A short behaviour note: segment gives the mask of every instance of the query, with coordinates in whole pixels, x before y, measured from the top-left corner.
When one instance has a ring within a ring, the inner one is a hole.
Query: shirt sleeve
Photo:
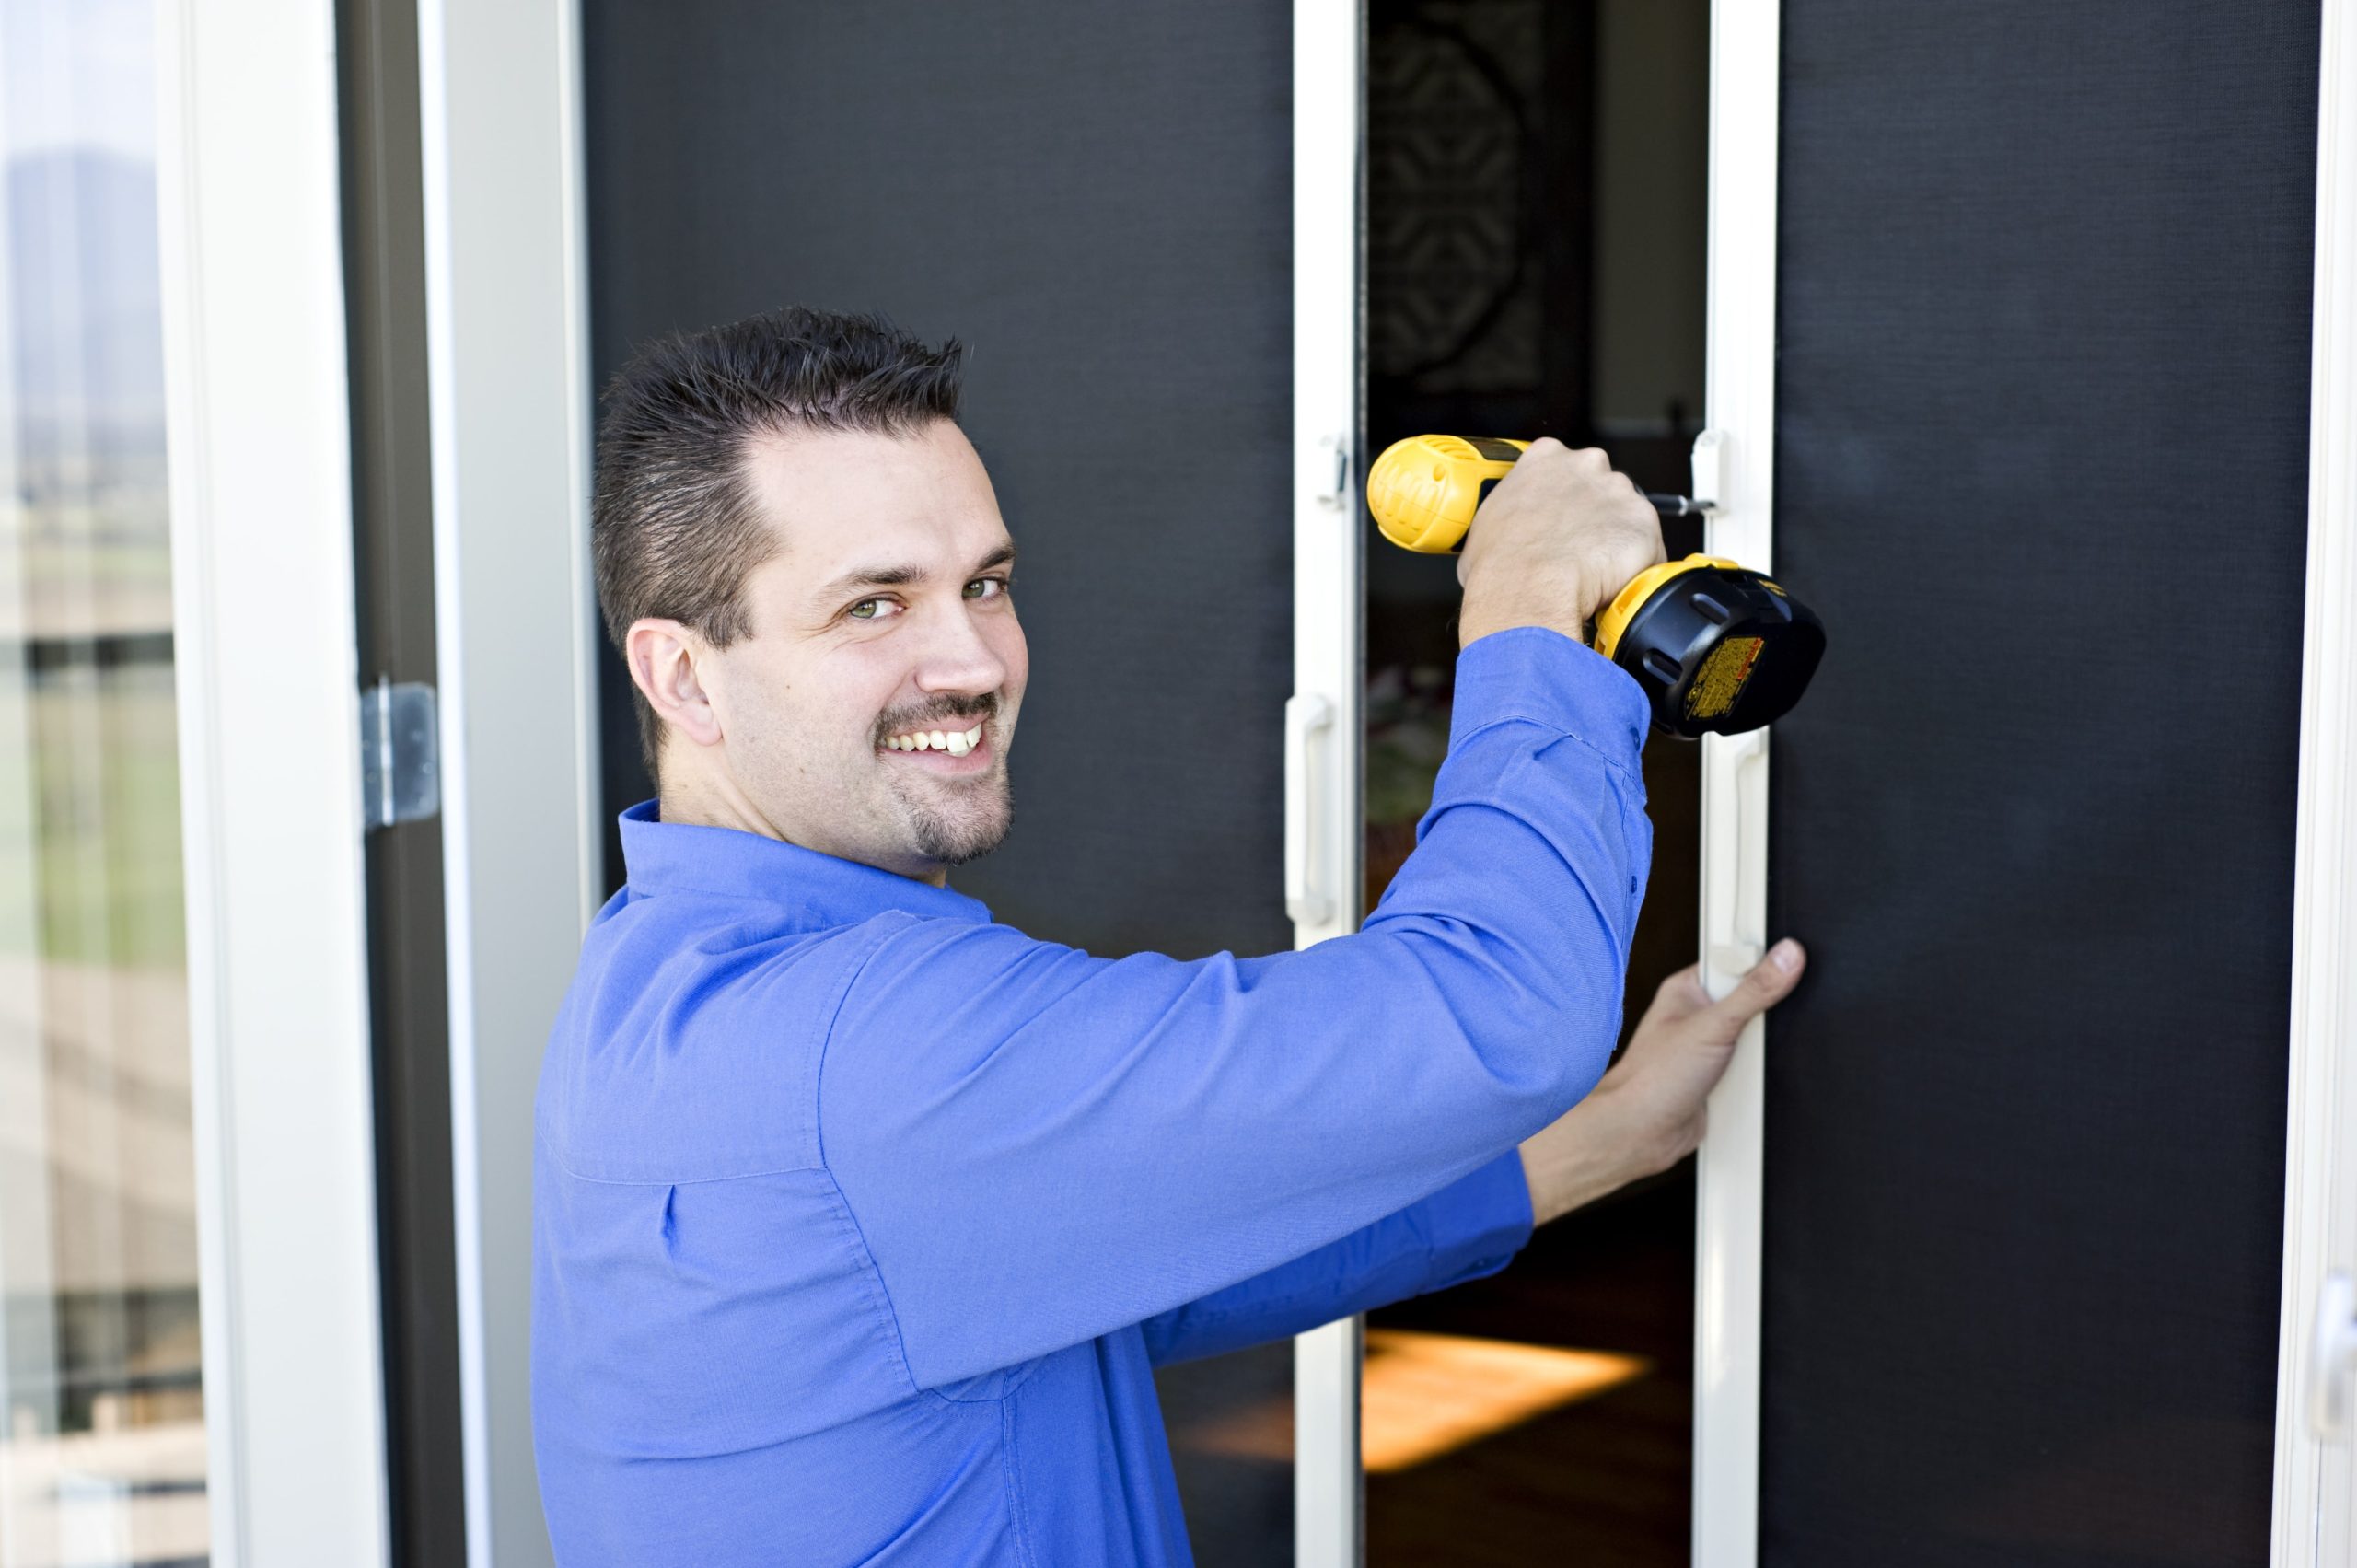
[[[1221,1353],[1291,1336],[1336,1319],[1495,1273],[1527,1243],[1534,1225],[1527,1182],[1518,1150],[1512,1150],[1462,1179],[1408,1208],[1271,1271],[1141,1324],[1150,1358],[1157,1365]]]
[[[888,913],[842,1001],[822,1056],[819,1106],[822,1156],[877,1271],[914,1384],[927,1388],[1009,1366],[1197,1301],[1346,1237],[1466,1177],[1570,1109],[1600,1077],[1619,1032],[1623,972],[1651,846],[1638,762],[1647,715],[1640,688],[1607,660],[1559,633],[1528,627],[1480,638],[1460,656],[1451,742],[1413,853],[1360,933],[1271,958],[1097,958],[993,924]]]

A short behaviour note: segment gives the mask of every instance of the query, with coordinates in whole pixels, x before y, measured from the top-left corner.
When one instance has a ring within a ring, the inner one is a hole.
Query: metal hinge
[[[1313,498],[1319,506],[1339,512],[1346,506],[1349,495],[1352,459],[1352,445],[1349,436],[1340,434],[1329,434],[1318,438],[1318,456],[1310,468]]]
[[[426,683],[392,683],[381,677],[374,688],[364,690],[361,696],[361,742],[364,826],[368,830],[433,817],[439,809],[438,738],[435,688]]]

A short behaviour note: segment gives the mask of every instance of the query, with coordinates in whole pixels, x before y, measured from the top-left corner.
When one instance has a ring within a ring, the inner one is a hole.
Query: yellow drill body
[[[1595,648],[1639,680],[1653,705],[1655,727],[1683,737],[1741,731],[1773,721],[1797,702],[1823,654],[1825,635],[1817,618],[1772,581],[1725,558],[1697,554],[1652,566],[1625,586],[1596,618]],[[1398,441],[1379,455],[1366,477],[1366,502],[1383,535],[1396,545],[1424,554],[1456,551],[1472,524],[1487,484],[1506,475],[1530,444],[1515,439],[1426,435]],[[1673,515],[1701,509],[1682,497],[1647,496],[1657,509]]]

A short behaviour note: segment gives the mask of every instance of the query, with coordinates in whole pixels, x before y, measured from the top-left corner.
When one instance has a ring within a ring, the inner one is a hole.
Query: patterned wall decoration
[[[1406,380],[1426,393],[1473,388],[1494,392],[1536,389],[1543,373],[1540,275],[1537,243],[1546,0],[1424,0],[1418,4],[1376,7],[1369,24],[1366,269],[1369,293],[1386,303],[1367,322],[1371,376]]]

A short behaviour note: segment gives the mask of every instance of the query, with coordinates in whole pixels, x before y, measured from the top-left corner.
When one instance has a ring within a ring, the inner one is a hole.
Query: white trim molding
[[[1723,486],[1708,525],[1708,549],[1763,571],[1771,570],[1780,8],[1775,0],[1715,0],[1712,8],[1705,439],[1716,437]],[[1712,1097],[1698,1174],[1692,1561],[1699,1568],[1754,1568],[1758,1551],[1764,1083],[1763,1023],[1747,1025],[1730,1069]],[[1766,937],[1768,733],[1705,738],[1703,743],[1701,942],[1706,985],[1723,995],[1759,956]]]
[[[594,649],[597,626],[586,552],[589,419],[577,15],[569,0],[482,6],[419,0],[420,90],[448,977],[463,1469],[470,1568],[528,1568],[552,1562],[537,1488],[528,1404],[533,1100],[542,1049],[600,891]]]
[[[327,0],[165,0],[157,6],[158,204],[203,1341],[212,1562],[223,1568],[383,1564],[389,1553],[366,963],[345,333],[339,211],[334,11]]]
[[[1362,552],[1368,525],[1359,505],[1356,445],[1360,422],[1360,179],[1364,82],[1361,6],[1353,0],[1294,0],[1294,600],[1295,698],[1288,707],[1288,801],[1285,893],[1294,912],[1297,947],[1356,931],[1361,902]],[[1353,1317],[1303,1335],[1295,1341],[1295,1561],[1300,1568],[1355,1568],[1363,1554],[1363,1486],[1359,1446],[1360,1320]]]
[[[2317,1395],[2331,1368],[2320,1364],[2318,1325],[2328,1275],[2357,1275],[2357,17],[2347,0],[2326,0],[2322,19],[2313,337],[2310,495],[2294,889],[2284,1249],[2275,1454],[2272,1562],[2276,1568],[2340,1568],[2357,1560],[2357,1432],[2328,1436],[2318,1426]]]

